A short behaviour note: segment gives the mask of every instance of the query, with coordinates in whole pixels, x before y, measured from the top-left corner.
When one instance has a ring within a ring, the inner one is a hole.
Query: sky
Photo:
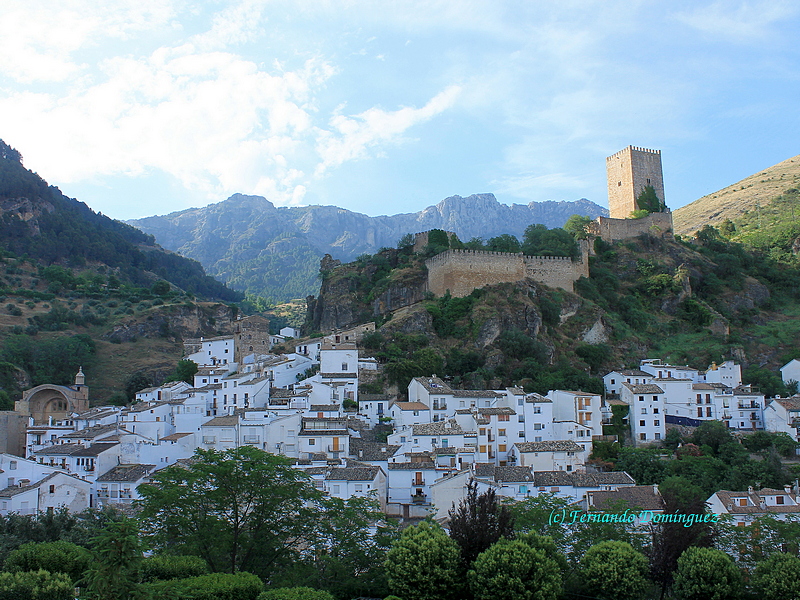
[[[0,10],[0,138],[23,154],[24,164],[67,194],[116,219],[131,219],[217,203],[235,193],[262,195],[278,206],[330,204],[371,215],[418,211],[449,196],[491,192],[504,204],[585,198],[607,207],[605,157],[629,145],[662,150],[666,203],[674,209],[800,153],[800,4],[794,0],[711,1],[609,0],[456,0],[452,1],[266,0],[2,0]]]

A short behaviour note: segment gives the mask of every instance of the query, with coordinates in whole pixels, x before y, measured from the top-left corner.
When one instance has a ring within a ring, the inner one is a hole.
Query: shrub
[[[259,595],[257,600],[336,600],[328,591],[318,590],[308,587],[286,587],[271,589],[263,592]]]
[[[176,598],[198,600],[256,600],[263,589],[263,584],[257,576],[246,572],[241,571],[233,574],[225,573],[216,573],[187,578],[143,584],[139,587],[146,597]]]
[[[142,580],[146,582],[151,581],[181,579],[193,577],[208,574],[208,567],[206,562],[198,556],[152,556],[144,559],[142,563],[141,572]]]
[[[0,600],[72,600],[74,596],[74,587],[68,576],[63,573],[51,573],[45,570],[22,572],[15,573],[5,572],[0,572]]]
[[[90,565],[91,555],[89,551],[82,547],[66,541],[55,541],[39,543],[33,542],[24,544],[9,554],[4,564],[4,570],[11,572],[21,572],[38,571],[47,568],[47,570],[68,575],[74,582],[79,580]]]

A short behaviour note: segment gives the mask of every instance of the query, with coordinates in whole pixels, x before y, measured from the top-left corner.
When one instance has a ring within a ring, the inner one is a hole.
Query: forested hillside
[[[18,256],[25,256],[44,265],[61,264],[66,266],[81,267],[89,263],[98,263],[113,268],[120,279],[135,285],[150,285],[160,277],[184,290],[204,298],[231,301],[239,300],[242,296],[205,274],[201,265],[197,262],[163,250],[155,244],[154,238],[128,225],[95,212],[83,203],[67,197],[36,174],[23,167],[21,154],[0,140],[0,249]]]

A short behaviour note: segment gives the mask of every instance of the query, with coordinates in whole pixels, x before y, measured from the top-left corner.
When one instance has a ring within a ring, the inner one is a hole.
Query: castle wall
[[[464,297],[475,289],[494,284],[520,281],[526,278],[530,278],[540,283],[572,292],[574,282],[581,276],[589,277],[588,266],[588,246],[584,242],[581,247],[583,258],[579,261],[573,261],[569,258],[562,257],[526,256],[520,254],[485,251],[461,250],[449,250],[426,260],[428,271],[428,290],[439,297],[448,292],[455,297]]]
[[[667,237],[672,235],[673,229],[672,212],[652,213],[640,219],[623,219],[599,217],[590,225],[589,232],[601,238],[607,242],[632,238],[645,233],[661,237]]]
[[[632,146],[628,147],[606,158],[610,218],[627,219],[636,208],[636,198],[647,185],[651,185],[659,199],[664,202],[665,198],[664,193],[663,176],[660,150],[653,150]]]

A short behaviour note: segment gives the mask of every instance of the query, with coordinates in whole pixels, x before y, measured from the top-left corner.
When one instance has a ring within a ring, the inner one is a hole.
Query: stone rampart
[[[432,257],[426,261],[428,272],[428,291],[440,297],[449,291],[453,297],[464,297],[475,289],[494,284],[520,281],[528,277],[540,283],[572,292],[574,282],[581,276],[589,277],[588,266],[588,245],[582,243],[582,260],[576,261],[566,257],[526,256],[521,253],[510,253],[452,249]]]
[[[659,237],[672,237],[673,231],[673,224],[671,211],[663,213],[652,213],[639,219],[618,219],[603,217],[599,217],[589,226],[589,233],[599,237],[605,241],[610,243],[617,240],[625,240],[646,233]]]

